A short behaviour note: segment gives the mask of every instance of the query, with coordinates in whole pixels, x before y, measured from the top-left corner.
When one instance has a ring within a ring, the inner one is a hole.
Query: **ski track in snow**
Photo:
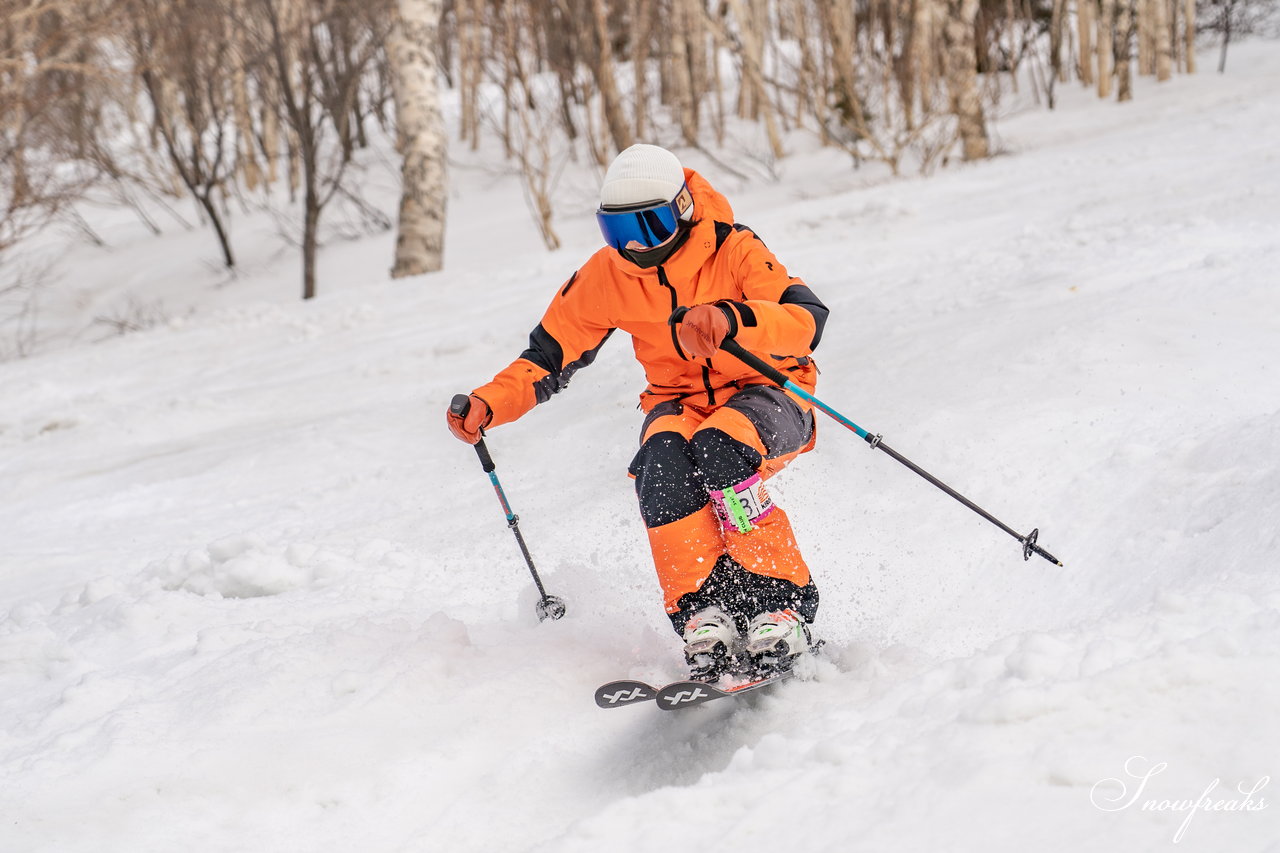
[[[690,154],[766,241],[831,306],[818,395],[1024,533],[1033,526],[1066,567],[1021,561],[1016,543],[825,419],[818,448],[775,481],[822,586],[819,628],[830,649],[809,680],[679,713],[593,707],[590,690],[613,677],[665,682],[678,674],[678,648],[662,613],[625,467],[634,451],[641,373],[617,342],[559,398],[490,438],[499,473],[549,590],[569,602],[564,622],[536,625],[531,584],[475,457],[441,426],[448,397],[482,382],[517,353],[552,291],[593,246],[590,215],[564,218],[568,249],[548,254],[534,246],[515,185],[458,168],[446,274],[381,284],[390,241],[382,237],[326,250],[326,274],[351,284],[305,306],[210,289],[207,309],[145,333],[0,365],[0,792],[0,851],[643,850],[767,841],[818,851],[1280,851],[1276,787],[1256,791],[1253,810],[1143,810],[1145,800],[1228,799],[1280,771],[1280,582],[1275,573],[1280,533],[1280,288],[1280,53],[1273,42],[1233,46],[1232,73],[1148,83],[1123,107],[1065,90],[1059,110],[1011,116],[1000,127],[1011,157],[849,190],[829,152],[809,151],[782,163],[779,184],[739,186]],[[181,270],[190,234],[101,253],[76,248],[66,261],[80,278],[147,285],[140,270]],[[295,272],[252,241],[247,289],[274,287]],[[564,195],[589,199],[593,175],[568,178]],[[510,252],[494,258],[492,230],[515,234]]]

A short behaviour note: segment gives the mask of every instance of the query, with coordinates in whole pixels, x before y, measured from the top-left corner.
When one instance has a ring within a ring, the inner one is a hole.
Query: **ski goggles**
[[[596,217],[606,244],[617,250],[629,249],[636,252],[654,248],[666,242],[675,234],[682,214],[692,206],[692,198],[687,188],[683,186],[674,199],[615,209],[598,208]]]

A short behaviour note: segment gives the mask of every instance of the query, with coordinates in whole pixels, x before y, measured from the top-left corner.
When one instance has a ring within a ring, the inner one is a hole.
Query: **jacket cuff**
[[[756,325],[756,318],[751,308],[744,303],[730,300],[722,300],[715,303],[725,314],[730,324],[730,330],[726,337],[734,338],[742,327],[751,327]]]

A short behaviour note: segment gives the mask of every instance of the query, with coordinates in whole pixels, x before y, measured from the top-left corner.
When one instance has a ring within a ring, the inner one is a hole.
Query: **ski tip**
[[[595,691],[595,701],[598,707],[606,708],[622,707],[628,705],[655,699],[658,694],[658,689],[646,683],[632,680],[620,680],[604,684]]]
[[[727,696],[732,695],[709,684],[688,680],[671,683],[659,690],[656,697],[658,707],[664,710],[673,710],[700,704]]]

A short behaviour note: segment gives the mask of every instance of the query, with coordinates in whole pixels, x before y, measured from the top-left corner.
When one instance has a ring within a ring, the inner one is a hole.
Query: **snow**
[[[4,851],[645,850],[766,840],[818,851],[1280,851],[1280,817],[1269,778],[1280,770],[1280,533],[1280,288],[1279,51],[1265,42],[1234,46],[1231,73],[1147,83],[1126,106],[1063,90],[1058,111],[1011,114],[998,125],[1005,155],[924,178],[873,179],[796,137],[775,182],[729,176],[698,152],[680,152],[727,192],[739,214],[831,307],[818,396],[1024,533],[1033,526],[1066,567],[1021,560],[1017,543],[828,420],[817,448],[775,481],[822,588],[819,628],[830,650],[810,680],[672,715],[648,706],[601,712],[589,699],[597,683],[626,676],[661,682],[679,674],[678,646],[665,621],[625,467],[635,449],[640,371],[616,343],[559,398],[489,438],[499,473],[549,590],[569,603],[564,621],[536,624],[533,587],[475,456],[442,428],[447,399],[480,383],[517,354],[550,295],[595,245],[591,170],[572,165],[560,190],[562,251],[541,251],[514,182],[456,157],[446,272],[391,283],[388,235],[336,244],[322,254],[321,299],[298,305],[296,260],[254,216],[237,219],[247,272],[226,282],[207,263],[216,248],[205,233],[150,235],[119,212],[101,212],[110,248],[63,245],[62,281],[45,302],[59,345],[0,369],[0,797]],[[173,293],[167,324],[93,345],[67,332],[127,294],[145,302]]]

